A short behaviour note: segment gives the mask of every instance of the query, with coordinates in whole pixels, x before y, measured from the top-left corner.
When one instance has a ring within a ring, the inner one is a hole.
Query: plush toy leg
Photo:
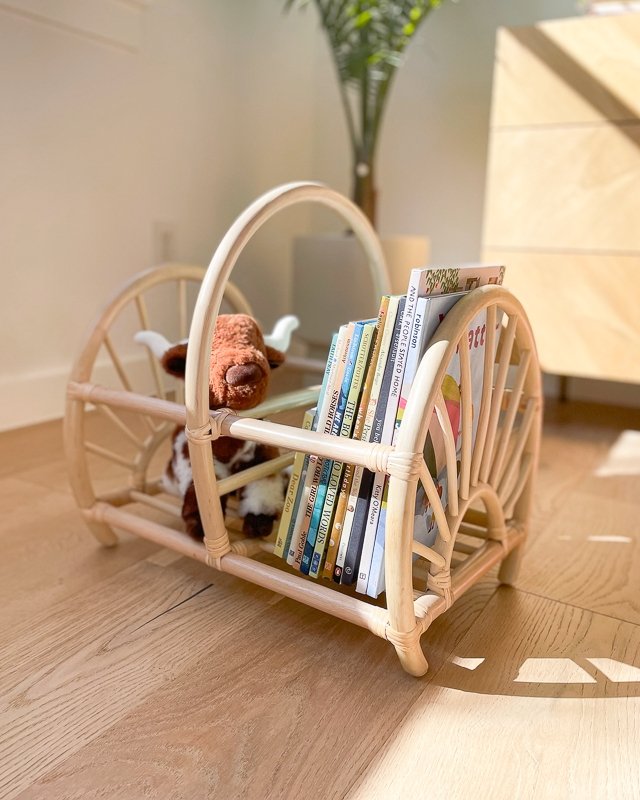
[[[183,502],[182,511],[182,516],[187,533],[194,538],[200,540],[204,539],[204,531],[198,507],[195,489],[193,481],[192,481],[186,491]],[[221,497],[222,511],[224,515],[226,508],[226,496]]]
[[[247,513],[243,520],[243,532],[246,536],[257,537],[267,537],[272,533],[273,527],[276,517],[272,515]]]
[[[248,536],[265,537],[270,535],[274,524],[282,510],[284,499],[285,483],[281,472],[274,475],[255,481],[242,488],[239,493],[240,504],[239,512],[243,519],[243,533]],[[278,449],[268,445],[257,445],[251,462],[242,464],[243,469],[262,463],[277,457],[279,453]]]

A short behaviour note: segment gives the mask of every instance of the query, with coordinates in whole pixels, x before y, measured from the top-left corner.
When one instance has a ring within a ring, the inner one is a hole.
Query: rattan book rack
[[[420,677],[429,669],[420,641],[430,624],[497,563],[501,582],[511,583],[516,576],[528,530],[539,445],[541,416],[540,374],[534,341],[524,309],[507,289],[495,285],[475,289],[456,304],[439,327],[419,366],[395,445],[383,445],[335,437],[269,421],[268,417],[286,410],[307,408],[317,400],[317,386],[271,398],[245,415],[208,409],[209,347],[220,305],[251,314],[249,302],[228,279],[237,259],[256,231],[278,211],[299,203],[316,202],[336,211],[353,231],[366,253],[376,296],[389,291],[388,275],[380,242],[365,216],[345,197],[319,184],[297,183],[280,187],[259,198],[236,220],[219,245],[208,269],[171,263],[148,271],[131,280],[108,304],[88,338],[71,372],[65,420],[65,447],[73,493],[90,530],[104,546],[117,544],[116,529],[128,531],[221,570],[363,627],[392,643],[406,672]],[[385,560],[386,590],[381,603],[296,574],[264,555],[274,549],[269,541],[243,538],[224,517],[219,498],[256,479],[276,472],[292,462],[296,450],[358,465],[389,475]],[[130,343],[134,328],[151,328],[151,300],[168,291],[174,295],[171,306],[164,295],[161,301],[163,325],[174,308],[173,340],[190,335],[183,399],[150,356],[146,388],[135,389],[140,362],[119,354],[120,343]],[[447,413],[442,414],[442,380],[471,322],[484,308],[488,319],[481,405],[477,412],[477,432],[472,446],[471,374],[467,347],[460,347],[462,412],[460,460],[457,464],[454,441]],[[163,496],[157,461],[176,424],[186,426],[195,485],[205,532],[204,542],[196,542],[180,530],[180,509],[173,498]],[[210,440],[227,435],[279,447],[282,456],[222,480],[215,479]],[[443,508],[422,454],[434,409],[448,447],[447,472],[450,490],[447,508]],[[413,539],[415,493],[421,481],[438,523],[438,540],[429,548]],[[123,474],[122,487],[100,493],[94,475],[96,460],[105,460]],[[90,414],[101,413],[112,428],[108,447],[90,440]],[[291,367],[307,370],[314,365],[301,358],[288,360]],[[189,329],[189,300],[199,286]],[[502,323],[497,348],[494,340],[497,319]]]

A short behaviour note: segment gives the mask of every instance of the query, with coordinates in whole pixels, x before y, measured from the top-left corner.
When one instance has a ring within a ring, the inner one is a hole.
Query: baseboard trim
[[[640,408],[640,384],[618,382],[572,377],[567,377],[567,400],[601,404],[615,406]],[[556,399],[560,397],[560,376],[544,374],[543,379],[543,389],[545,396]]]
[[[0,394],[3,398],[3,412],[0,418],[0,432],[62,418],[64,414],[66,388],[71,368],[63,366],[55,369],[0,379]],[[602,381],[569,377],[567,399],[616,406],[640,408],[640,385],[636,384]],[[155,387],[147,357],[143,354],[136,354],[123,358],[123,363],[136,388],[146,394],[155,394]],[[108,386],[119,385],[110,360],[105,360],[95,364],[93,382]],[[557,398],[559,394],[559,377],[545,373],[543,383],[545,397]],[[170,390],[173,379],[167,376],[167,388]]]
[[[0,379],[0,394],[3,398],[3,408],[0,417],[0,431],[6,431],[64,417],[66,389],[70,371],[70,366],[61,366],[54,369],[20,375],[15,375]],[[121,359],[134,388],[146,394],[155,393],[155,386],[146,354],[134,354]],[[106,359],[95,363],[92,382],[113,387],[120,385],[110,360]],[[174,380],[167,376],[167,386]]]

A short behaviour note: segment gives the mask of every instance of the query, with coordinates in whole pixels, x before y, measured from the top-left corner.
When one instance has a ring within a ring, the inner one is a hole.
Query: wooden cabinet
[[[640,382],[640,13],[607,17],[582,17],[545,23],[525,28],[501,29],[497,39],[484,236],[484,259],[507,264],[506,284],[520,298],[528,312],[536,336],[542,368],[551,373],[625,381]]]

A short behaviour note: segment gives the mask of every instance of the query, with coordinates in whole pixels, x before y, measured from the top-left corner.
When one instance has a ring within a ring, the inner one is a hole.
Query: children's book
[[[356,414],[363,387],[364,379],[369,362],[376,330],[376,320],[370,320],[357,324],[362,326],[359,345],[348,395],[346,401],[341,428],[339,433],[340,437],[351,437],[356,420]],[[345,465],[341,462],[333,461],[327,484],[326,495],[322,511],[309,573],[311,577],[317,578],[320,571],[329,533],[336,508],[338,491]]]
[[[296,503],[297,491],[303,472],[305,453],[297,452],[295,456],[278,529],[274,550],[274,554],[282,558],[288,551],[292,530],[290,524]],[[317,408],[313,407],[305,412],[302,427],[305,431],[311,429]]]
[[[372,341],[372,350],[364,379],[362,393],[359,400],[355,422],[352,433],[352,438],[361,439],[373,383],[375,368],[379,358],[383,333],[387,319],[390,296],[386,295],[381,299],[374,335]],[[331,580],[334,576],[335,564],[341,539],[342,530],[354,474],[356,467],[348,462],[344,467],[334,516],[329,533],[329,539],[322,576]]]
[[[410,286],[415,285],[417,297],[403,381],[403,387],[396,417],[396,431],[400,426],[411,387],[421,359],[437,327],[452,305],[471,289],[488,284],[502,284],[505,267],[493,266],[468,266],[456,268],[442,268],[412,271]],[[486,312],[481,312],[471,325],[468,337],[471,347],[473,423],[472,446],[475,441],[482,388],[486,326]],[[435,412],[425,444],[425,460],[434,480],[444,508],[448,502],[448,492],[446,467],[444,461],[444,440]],[[443,393],[456,444],[458,465],[461,445],[460,436],[461,415],[460,410],[459,355],[455,354],[443,384]],[[366,590],[369,595],[375,597],[384,589],[384,546],[388,487],[384,489],[379,521]],[[437,535],[437,526],[423,487],[418,483],[414,520],[414,538],[428,545],[433,544]]]
[[[301,474],[296,492],[296,497],[286,538],[288,544],[285,548],[283,556],[289,564],[293,564],[296,555],[299,530],[296,530],[296,523],[301,504],[309,466],[310,454],[305,454]],[[319,395],[319,402],[326,397],[329,380],[336,367],[335,358],[335,353],[338,342],[339,334],[335,333],[332,338]],[[318,406],[316,410],[312,424],[312,430],[317,430],[320,414]]]
[[[354,323],[342,325],[339,331],[335,351],[323,397],[319,399],[317,431],[330,434],[339,402],[341,387],[351,340],[353,333]],[[287,562],[300,570],[310,524],[314,509],[316,496],[325,459],[311,453],[309,459],[306,477],[302,490],[301,501],[295,523],[293,538],[296,542],[295,552],[292,559]]]
[[[358,501],[342,578],[342,583],[352,583],[359,580],[362,592],[366,591],[368,572],[371,559],[372,545],[375,539],[385,481],[385,473],[379,472],[373,473],[366,470],[362,478]],[[397,317],[391,344],[385,367],[380,395],[374,415],[374,424],[368,441],[385,444],[391,444],[394,430],[401,384],[401,372],[398,368],[398,353],[404,320],[406,298],[401,296],[398,308]]]
[[[356,467],[354,473],[341,534],[341,539],[333,578],[338,582],[352,583],[362,549],[364,526],[358,521],[365,518],[373,479],[373,473],[361,467]],[[374,368],[374,376],[361,437],[365,441],[373,441],[377,406],[383,406],[382,392],[386,366],[396,330],[396,324],[401,296],[390,297],[377,363]],[[345,579],[344,573],[347,557],[350,571]],[[382,422],[380,418],[378,429],[381,433]],[[357,532],[352,541],[352,529]]]
[[[340,434],[344,415],[358,355],[363,328],[363,322],[350,322],[348,326],[348,334],[350,341],[345,356],[346,360],[337,404],[331,425],[330,434],[336,436]],[[325,500],[334,463],[331,458],[321,459],[322,467],[316,492],[313,511],[310,520],[300,570],[303,574],[309,574]]]
[[[486,342],[486,311],[482,310],[471,322],[466,343],[469,348],[472,390],[471,395],[473,419],[471,445],[473,450],[478,425],[484,369],[484,358]],[[457,491],[457,487],[448,487],[444,439],[441,427],[434,411],[426,441],[424,455],[426,464],[434,480],[437,491],[446,511],[450,490]],[[458,468],[460,464],[461,444],[461,420],[460,363],[459,354],[454,354],[442,384],[442,389],[448,416],[454,436]],[[437,525],[423,486],[419,482],[416,497],[414,524],[414,537],[425,544],[432,545],[437,534]],[[497,348],[501,326],[501,320],[497,318],[496,327],[495,348]]]
[[[420,330],[411,339],[410,351],[407,362],[407,369],[411,359],[415,358],[418,364],[437,328],[453,305],[467,293],[459,292],[450,294],[421,298],[417,301],[416,312],[416,317],[420,322]],[[360,568],[360,573],[364,576],[359,583],[358,591],[365,592],[373,597],[377,597],[384,588],[384,550],[386,527],[386,515],[388,499],[388,479],[384,486],[380,514],[372,548],[370,568],[365,572],[363,564]],[[395,428],[393,438],[395,440],[398,428]]]
[[[410,337],[406,365],[404,371],[396,421],[396,428],[400,425],[411,387],[413,383],[421,355],[417,359],[411,360],[411,351],[414,337],[419,334],[420,328],[416,329],[416,315],[420,299],[435,295],[440,295],[471,291],[472,289],[489,284],[502,284],[504,275],[504,266],[482,265],[465,265],[458,267],[432,267],[411,270],[407,298],[415,296],[415,302],[409,306],[412,316],[406,320]]]

